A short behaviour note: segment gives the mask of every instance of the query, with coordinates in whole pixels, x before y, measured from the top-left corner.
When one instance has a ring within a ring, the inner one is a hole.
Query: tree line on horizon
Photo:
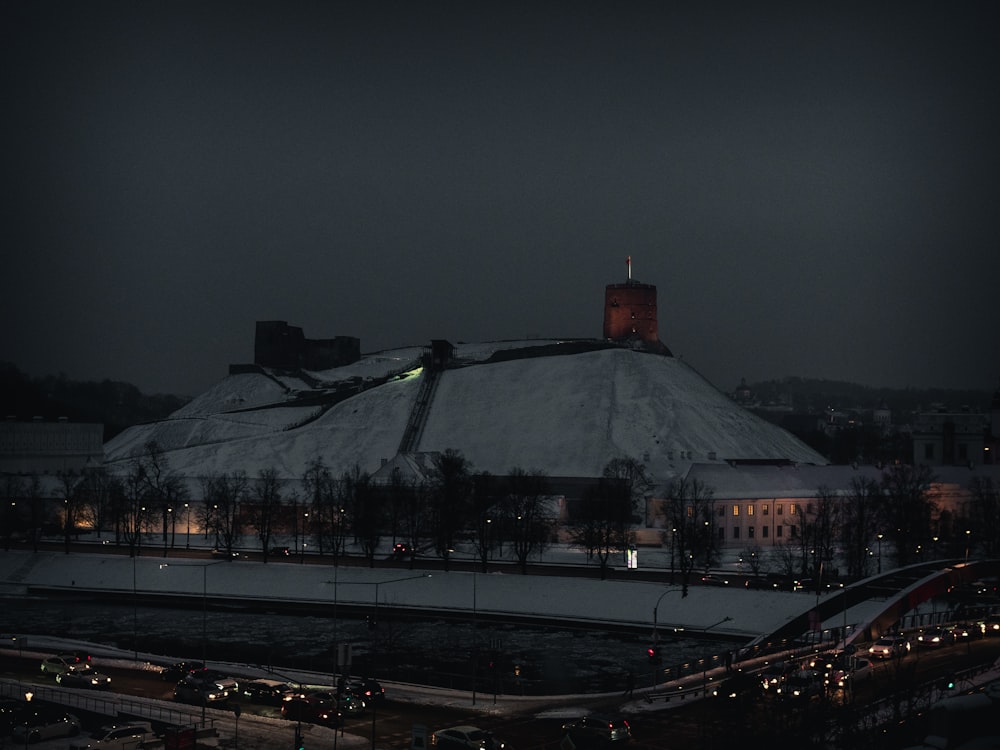
[[[20,532],[37,544],[41,531],[63,536],[67,548],[81,530],[112,534],[115,542],[136,554],[150,534],[159,533],[164,550],[177,545],[177,529],[195,521],[195,530],[228,555],[251,538],[267,562],[276,538],[292,537],[296,548],[332,557],[334,564],[351,549],[359,549],[371,567],[384,544],[402,544],[409,553],[440,558],[447,569],[457,546],[469,548],[484,571],[490,562],[511,561],[522,571],[557,540],[582,548],[606,577],[614,561],[634,545],[644,505],[654,488],[641,463],[630,457],[614,458],[578,498],[566,498],[560,516],[544,471],[515,467],[504,477],[476,470],[460,451],[450,449],[434,456],[427,480],[406,479],[396,468],[384,484],[358,468],[335,475],[319,457],[311,462],[294,486],[280,478],[275,468],[262,469],[254,478],[241,471],[201,477],[197,493],[171,468],[163,448],[151,440],[120,475],[101,468],[79,472],[58,472],[59,490],[47,512],[37,476],[4,475],[3,537],[7,548]],[[938,507],[931,492],[935,477],[930,467],[895,464],[884,469],[880,480],[856,477],[845,494],[821,486],[803,508],[794,502],[783,523],[790,530],[785,541],[766,550],[751,543],[740,556],[754,578],[767,569],[789,576],[814,576],[818,582],[836,564],[844,564],[844,578],[852,580],[870,575],[882,562],[883,542],[887,560],[900,567],[933,555],[937,558],[1000,554],[1000,493],[990,478],[975,475],[969,483],[970,502],[964,510]],[[718,518],[727,510],[715,501],[713,488],[696,479],[680,477],[660,488],[649,509],[652,520],[662,522],[661,544],[670,548],[671,580],[679,574],[684,597],[699,571],[708,572],[721,558]]]

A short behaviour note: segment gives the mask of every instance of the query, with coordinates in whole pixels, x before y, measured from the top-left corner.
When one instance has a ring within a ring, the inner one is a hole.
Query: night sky
[[[127,380],[146,392],[195,395],[226,375],[229,363],[252,362],[255,320],[286,320],[312,338],[359,336],[363,352],[428,343],[540,337],[601,337],[604,286],[626,280],[626,255],[633,258],[633,279],[658,286],[660,335],[668,347],[725,391],[739,383],[795,375],[852,381],[867,385],[994,389],[998,382],[998,177],[1000,170],[1000,47],[994,2],[787,3],[241,2],[8,2],[0,10],[4,246],[0,306],[4,326],[0,357],[32,375],[64,373],[74,380]]]

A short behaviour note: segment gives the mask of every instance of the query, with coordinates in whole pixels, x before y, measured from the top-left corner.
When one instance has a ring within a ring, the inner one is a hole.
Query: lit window
[[[769,515],[769,508],[768,504],[763,504],[762,507],[762,515],[767,516]]]
[[[748,505],[746,510],[748,516],[753,516],[754,514],[754,506],[752,505]]]
[[[796,503],[792,503],[791,505],[790,503],[790,515],[796,515],[798,512],[798,506]]]
[[[732,506],[732,513],[734,517],[738,517],[740,514],[740,507],[737,503]]]
[[[694,510],[693,506],[687,506],[686,510],[686,514],[688,518],[693,518],[694,514]]]

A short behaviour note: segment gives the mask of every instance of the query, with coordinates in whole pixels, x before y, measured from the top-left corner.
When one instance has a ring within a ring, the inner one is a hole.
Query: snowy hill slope
[[[476,469],[504,475],[512,468],[539,469],[551,476],[597,476],[609,459],[627,455],[642,461],[655,479],[662,482],[685,471],[690,464],[740,459],[784,459],[801,463],[826,464],[825,460],[790,434],[744,410],[679,359],[620,348],[484,363],[496,351],[518,348],[513,342],[457,346],[455,359],[468,365],[442,371],[417,449],[423,451],[460,450]],[[164,421],[132,427],[104,446],[109,466],[125,464],[147,441],[156,440],[166,451],[172,469],[188,477],[242,470],[252,477],[261,469],[273,468],[289,479],[300,477],[311,460],[319,457],[336,473],[358,467],[373,472],[395,455],[426,371],[402,369],[414,366],[420,350],[410,349],[368,355],[347,368],[307,374],[301,379],[269,373],[231,375]]]

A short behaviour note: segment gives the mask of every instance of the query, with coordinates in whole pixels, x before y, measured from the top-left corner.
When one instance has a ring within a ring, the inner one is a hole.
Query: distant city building
[[[302,370],[321,371],[350,364],[360,359],[360,339],[348,336],[340,336],[329,339],[308,339],[304,337],[302,328],[288,325],[286,321],[257,321],[256,326],[254,354],[254,364],[263,367],[289,371]]]
[[[84,469],[102,466],[104,457],[103,440],[104,425],[91,423],[75,423],[61,419],[55,422],[39,420],[19,421],[8,419],[0,424],[0,472],[11,474],[51,474],[64,471],[80,472]]]
[[[854,490],[853,481],[862,479],[881,484],[884,469],[873,466],[845,466],[721,464],[692,464],[686,475],[688,481],[696,481],[713,490],[711,500],[714,532],[720,549],[771,548],[797,538],[803,517],[812,523],[822,492],[840,500],[848,498]],[[947,511],[954,517],[973,518],[971,483],[975,476],[994,485],[1000,485],[1000,474],[996,467],[944,467],[935,471],[928,492],[939,512]],[[663,543],[669,545],[671,540],[665,528],[664,500],[654,495],[647,499],[645,524],[646,530],[661,527]]]
[[[882,431],[884,432],[890,429],[892,425],[892,414],[890,409],[883,399],[872,411],[872,423]]]
[[[942,466],[973,465],[985,463],[984,455],[990,430],[990,415],[977,412],[940,410],[918,414],[912,426],[913,456],[913,465]]]

